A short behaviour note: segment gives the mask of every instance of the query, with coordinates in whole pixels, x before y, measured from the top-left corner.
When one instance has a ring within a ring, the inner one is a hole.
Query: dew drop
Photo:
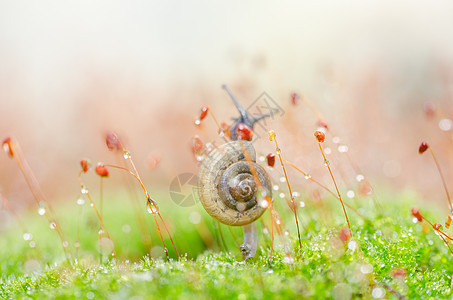
[[[289,230],[285,230],[284,234],[287,236],[289,236]]]
[[[63,241],[62,246],[63,244],[63,248],[64,246],[65,248],[69,246],[69,242],[67,241]]]
[[[201,221],[201,217],[200,213],[196,212],[198,211],[194,211],[190,213],[189,217],[189,221],[193,224],[199,224]]]
[[[32,237],[31,233],[26,232],[26,233],[23,234],[23,237],[25,241],[33,239],[32,238]]]
[[[264,162],[265,161],[265,157],[263,156],[259,156],[259,160],[260,162]]]
[[[37,245],[36,244],[35,241],[30,241],[29,244],[30,247],[33,248]]]
[[[356,176],[356,180],[359,182],[363,181],[365,179],[364,175],[361,174],[357,174]]]
[[[285,256],[283,260],[283,262],[289,264],[293,264],[294,262],[294,258],[291,256]]]
[[[353,251],[357,248],[357,243],[355,241],[351,240],[348,244],[348,248]]]
[[[414,218],[413,216],[412,221],[415,225],[418,221],[419,220],[415,217]]]
[[[99,228],[98,234],[100,235],[104,234],[104,230],[101,228],[100,230]]]
[[[38,214],[40,215],[44,215],[46,213],[46,209],[44,207],[40,207],[38,210]]]
[[[274,191],[278,191],[280,187],[278,185],[274,185],[273,188]]]
[[[128,224],[124,224],[122,227],[122,231],[127,234],[128,233],[131,231],[131,226]]]
[[[311,178],[311,175],[307,173],[308,174],[305,174],[304,178],[308,180],[309,179]]]
[[[194,121],[195,125],[200,125],[201,124],[201,120],[199,119],[197,119]]]
[[[348,151],[348,146],[346,145],[342,145],[338,146],[338,152],[343,153],[349,152]]]
[[[153,206],[149,207],[148,205],[147,210],[148,212],[152,214],[156,214],[158,211],[159,210],[155,207]]]
[[[448,119],[441,119],[438,124],[439,128],[443,131],[450,131],[452,128],[453,124],[452,120]]]
[[[292,195],[294,197],[299,197],[300,195],[300,193],[298,192],[293,192]]]
[[[283,199],[284,197],[285,199],[285,192],[284,194],[283,192],[279,194],[279,197]]]
[[[327,166],[329,165],[329,161],[328,160],[324,160],[324,165]]]
[[[277,219],[276,222],[276,224],[280,225],[281,224],[281,220],[279,219]]]
[[[50,223],[50,227],[51,229],[55,229],[57,226],[55,222],[51,222],[53,223]]]
[[[336,136],[332,138],[332,142],[336,144],[338,144],[340,142],[340,138]]]
[[[200,162],[204,160],[206,156],[205,155],[204,153],[199,153],[201,154],[196,153],[198,154],[195,154],[195,157],[198,162]]]
[[[368,274],[372,272],[373,270],[373,266],[370,264],[363,264],[362,266],[361,264],[360,271],[364,274]]]
[[[94,207],[94,203],[90,203],[90,206],[93,207]]]
[[[262,234],[269,234],[269,230],[267,228],[263,228],[262,232],[264,233]]]
[[[260,206],[263,208],[268,208],[268,201],[263,199],[263,200],[260,201]]]
[[[355,196],[355,192],[352,190],[348,190],[346,194],[348,198],[354,198]]]
[[[282,176],[283,177],[279,177],[281,178],[279,179],[281,183],[282,183],[286,182],[286,178]]]
[[[8,143],[4,143],[3,145],[3,149],[8,155],[10,153],[10,149]]]
[[[83,194],[87,194],[88,192],[88,191],[87,187],[83,185],[81,188],[81,193]]]
[[[218,135],[219,135],[220,138],[223,138],[225,136],[225,132],[224,131],[220,131]]]
[[[304,206],[305,208],[305,204],[306,205],[304,201],[300,201],[299,204],[299,206],[303,208]]]
[[[327,155],[331,154],[332,150],[331,152],[331,148],[327,147],[324,149],[324,153]]]
[[[125,158],[126,160],[131,158],[131,154],[127,151],[124,151],[123,156],[124,160]]]
[[[374,299],[375,298],[383,298],[385,295],[385,290],[383,288],[379,287],[375,287],[374,289],[373,287],[372,293],[371,293]]]
[[[85,200],[83,198],[79,198],[77,201],[77,204],[80,205],[84,205],[85,204]]]

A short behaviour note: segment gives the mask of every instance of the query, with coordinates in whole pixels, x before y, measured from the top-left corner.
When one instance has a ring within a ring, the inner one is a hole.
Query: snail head
[[[224,84],[222,87],[229,95],[239,112],[240,116],[236,118],[233,118],[234,122],[233,126],[231,128],[231,136],[232,140],[237,140],[238,138],[236,131],[237,126],[242,123],[248,127],[253,130],[254,129],[254,125],[261,120],[266,118],[272,116],[273,112],[268,113],[255,116],[249,114],[239,102],[228,87]]]

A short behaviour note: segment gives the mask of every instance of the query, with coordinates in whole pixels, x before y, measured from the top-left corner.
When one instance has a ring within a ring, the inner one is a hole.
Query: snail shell
[[[212,151],[204,161],[200,169],[198,184],[199,196],[202,203],[205,209],[212,217],[225,224],[229,225],[238,226],[248,224],[259,218],[264,212],[266,208],[259,205],[257,197],[259,186],[262,186],[262,192],[271,197],[271,181],[269,176],[263,167],[256,163],[256,154],[253,146],[251,142],[242,140],[243,141],[234,141],[224,144]],[[250,163],[255,171],[260,184],[258,184],[250,169]],[[247,161],[244,152],[247,152],[247,156],[252,161]]]

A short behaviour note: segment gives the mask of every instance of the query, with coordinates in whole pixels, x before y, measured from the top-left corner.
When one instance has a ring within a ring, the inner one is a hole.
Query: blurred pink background
[[[106,131],[116,131],[125,142],[149,188],[167,189],[172,178],[182,172],[197,172],[198,168],[190,150],[190,138],[197,133],[205,141],[216,140],[217,128],[209,117],[200,129],[195,127],[194,121],[203,105],[209,105],[219,120],[228,121],[238,113],[220,85],[227,83],[246,108],[265,90],[284,110],[285,114],[267,124],[276,131],[284,155],[303,169],[322,179],[326,174],[313,134],[318,122],[305,104],[291,105],[290,95],[294,90],[304,95],[320,110],[329,126],[349,148],[349,155],[375,185],[421,191],[427,199],[445,204],[441,183],[431,158],[417,153],[420,142],[426,140],[438,154],[449,184],[453,186],[452,136],[450,130],[439,130],[438,121],[452,116],[453,52],[453,4],[449,1],[365,1],[283,1],[276,3],[257,1],[236,1],[220,4],[202,1],[181,2],[133,1],[78,1],[70,3],[59,1],[0,1],[0,138],[12,136],[18,140],[45,193],[55,199],[76,199],[79,190],[77,179],[80,159],[88,157],[94,162],[115,162],[114,157],[106,149],[103,137]],[[0,155],[0,190],[12,200],[33,203],[24,181],[13,161],[5,155]],[[347,158],[336,150],[336,145],[328,141],[327,146],[334,150],[330,160],[334,170],[343,174],[345,184],[356,175]],[[258,150],[263,156],[275,149],[265,135],[255,143]],[[424,102],[434,103],[437,115],[428,120],[423,111]],[[149,167],[149,158],[158,155],[161,163],[154,169]],[[290,176],[305,185],[300,176],[291,171]],[[112,172],[112,181],[122,180]]]

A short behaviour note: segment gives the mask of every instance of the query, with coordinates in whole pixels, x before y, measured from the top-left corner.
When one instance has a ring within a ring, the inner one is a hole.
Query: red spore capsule
[[[84,159],[80,161],[80,164],[82,168],[82,171],[85,173],[89,171],[87,170],[89,170],[91,166],[91,162],[89,160],[85,159]]]
[[[242,123],[239,123],[236,128],[236,132],[238,140],[246,140],[251,141],[253,136],[253,132],[251,128]]]
[[[202,120],[206,117],[209,110],[209,107],[207,106],[203,106],[205,107],[202,107],[199,118],[200,122]]]
[[[2,144],[4,151],[9,155],[7,156],[13,157],[14,155],[14,153],[12,147],[12,142],[10,137],[7,137],[7,138],[3,140]]]
[[[297,105],[300,99],[299,95],[297,93],[293,92],[291,95],[291,100],[293,105]]]
[[[269,153],[266,158],[267,158],[267,162],[268,166],[273,167],[275,163],[275,154],[271,153]]]
[[[192,150],[194,154],[201,153],[204,149],[205,147],[203,142],[199,136],[197,135],[196,135],[192,137]]]
[[[421,154],[425,152],[429,147],[429,146],[426,142],[422,142],[419,147],[419,154]]]
[[[317,138],[318,142],[322,143],[323,142],[325,141],[325,134],[322,132],[318,130],[319,131],[315,131],[314,136]]]
[[[339,233],[339,237],[342,242],[345,243],[350,239],[351,233],[349,229],[350,228],[342,228]]]
[[[441,224],[437,223],[436,222],[433,226],[433,227],[435,230],[439,230],[441,226]]]
[[[418,222],[422,222],[423,220],[423,219],[418,209],[417,208],[413,208],[411,209],[411,213],[416,219],[417,217]]]
[[[106,136],[106,144],[109,150],[111,151],[116,150],[120,150],[122,149],[121,144],[118,137],[115,133],[108,133]]]
[[[392,272],[392,276],[395,278],[402,278],[406,277],[406,273],[407,273],[405,269],[399,268],[398,269],[394,269]]]
[[[109,172],[107,168],[102,164],[98,164],[98,165],[95,170],[98,175],[102,177],[107,177],[109,176]]]
[[[321,119],[318,123],[318,125],[326,129],[327,130],[328,130],[328,126],[326,122],[322,120]]]

